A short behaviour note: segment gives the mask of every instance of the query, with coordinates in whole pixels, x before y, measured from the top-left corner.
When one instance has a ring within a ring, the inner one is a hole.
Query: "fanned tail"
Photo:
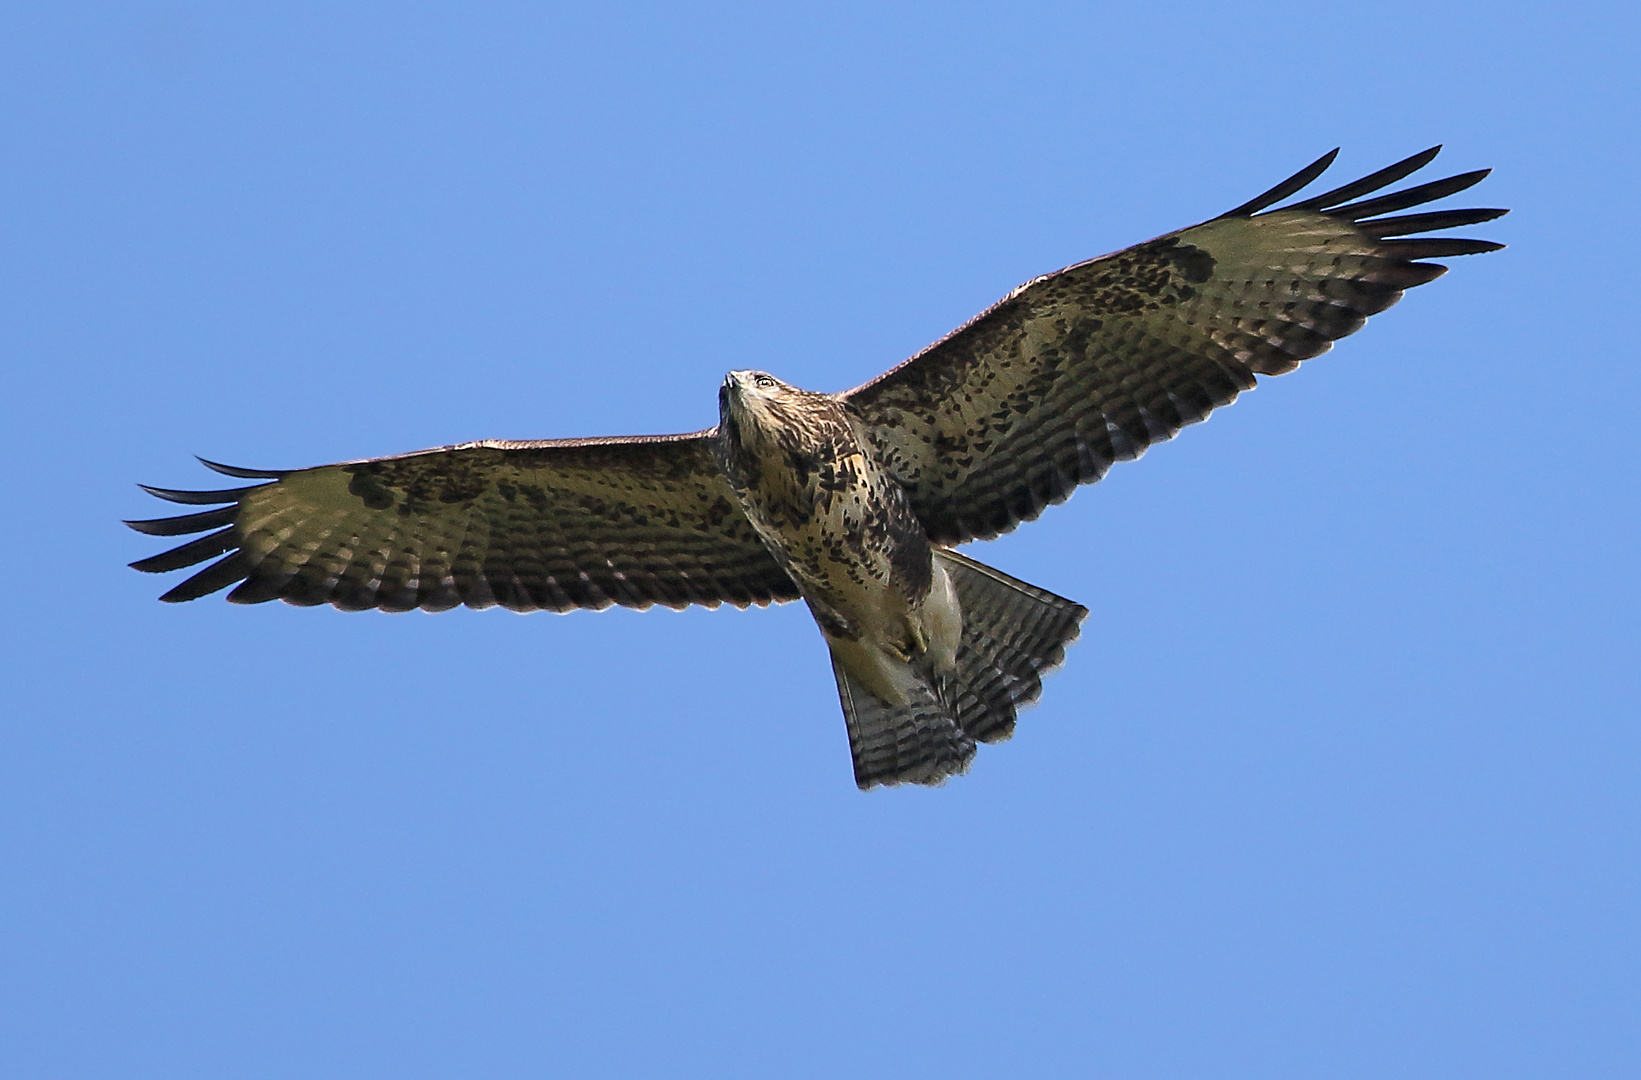
[[[949,550],[937,549],[936,553],[954,584],[963,614],[963,631],[957,658],[958,674],[950,696],[959,726],[976,741],[992,743],[1006,740],[1013,732],[1018,708],[1034,703],[1042,693],[1041,677],[1063,662],[1066,646],[1076,639],[1088,608]]]
[[[834,657],[833,666],[849,735],[857,785],[861,788],[902,783],[938,784],[967,770],[979,742],[1000,742],[1012,735],[1018,709],[1035,701],[1042,691],[1041,677],[1062,662],[1066,646],[1077,637],[1087,608],[948,550],[934,552],[954,585],[964,623],[953,677],[940,680],[908,664],[905,706],[880,701]]]

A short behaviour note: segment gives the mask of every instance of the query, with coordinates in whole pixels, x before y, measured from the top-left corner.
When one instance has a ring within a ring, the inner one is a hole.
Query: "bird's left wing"
[[[798,598],[795,584],[767,551],[714,466],[709,431],[687,435],[543,442],[485,442],[288,472],[266,472],[211,465],[227,475],[272,482],[219,491],[196,492],[146,488],[160,498],[189,505],[227,504],[190,515],[127,523],[140,532],[162,536],[208,533],[171,551],[131,564],[149,573],[174,570],[224,556],[162,596],[167,601],[190,600],[238,583],[228,599],[248,604],[277,598],[301,605],[329,603],[346,610],[506,606],[517,611],[583,608],[763,604]]]
[[[1446,237],[1404,239],[1415,234],[1490,220],[1505,210],[1467,209],[1385,217],[1470,187],[1486,175],[1485,169],[1364,200],[1430,162],[1435,148],[1325,194],[1266,212],[1316,179],[1334,159],[1332,153],[1259,197],[1216,219],[1032,281],[960,329],[905,363],[842,396],[891,475],[905,488],[932,541],[945,544],[995,537],[1103,476],[1113,462],[1131,459],[1255,385],[1255,376],[1286,373],[1397,301],[1404,290],[1439,277],[1446,267],[1419,260],[1492,251],[1502,244]]]

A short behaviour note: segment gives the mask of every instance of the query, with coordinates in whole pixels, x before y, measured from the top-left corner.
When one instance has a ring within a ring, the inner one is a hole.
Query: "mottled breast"
[[[823,607],[852,623],[851,616],[882,608],[888,602],[900,607],[918,604],[931,588],[931,555],[928,542],[903,490],[879,468],[841,403],[831,396],[799,390],[760,372],[734,372],[723,383],[718,448],[721,468],[748,518],[821,615]]]

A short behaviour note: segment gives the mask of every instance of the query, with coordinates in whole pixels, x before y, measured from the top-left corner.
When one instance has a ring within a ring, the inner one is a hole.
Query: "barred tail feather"
[[[917,680],[907,705],[895,706],[881,701],[841,665],[834,654],[833,667],[849,736],[857,786],[864,790],[880,784],[913,783],[935,785],[966,770],[975,753],[976,744],[956,723],[951,710],[925,680]]]
[[[968,769],[979,742],[1000,742],[1012,735],[1018,709],[1035,701],[1042,692],[1041,677],[1062,662],[1066,646],[1077,637],[1087,608],[948,550],[934,552],[954,585],[964,622],[953,678],[933,678],[915,664],[905,670],[908,704],[895,706],[876,697],[833,656],[833,666],[849,736],[857,784],[861,788],[900,783],[937,784]]]
[[[1063,661],[1066,646],[1077,637],[1088,608],[949,550],[937,549],[935,553],[954,584],[963,614],[963,631],[957,659],[958,673],[950,697],[958,724],[970,736],[980,742],[1000,742],[1012,735],[1018,709],[1036,701],[1042,691],[1041,678]]]

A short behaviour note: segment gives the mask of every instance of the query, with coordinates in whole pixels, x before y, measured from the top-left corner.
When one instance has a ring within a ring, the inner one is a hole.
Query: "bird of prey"
[[[209,492],[145,488],[160,499],[215,508],[128,525],[152,536],[206,535],[131,565],[145,572],[173,571],[222,556],[161,597],[184,602],[234,585],[228,600],[400,611],[500,605],[518,611],[806,601],[829,648],[859,786],[940,782],[967,769],[979,743],[1004,740],[1077,633],[1087,608],[956,553],[955,546],[1005,533],[1255,386],[1257,377],[1289,372],[1447,268],[1428,260],[1500,249],[1490,241],[1421,235],[1498,218],[1504,209],[1406,210],[1471,187],[1486,169],[1376,195],[1429,163],[1439,146],[1330,191],[1284,205],[1330,166],[1336,150],[1256,198],[1208,221],[1029,281],[959,329],[870,382],[837,395],[801,390],[759,370],[731,371],[719,389],[719,424],[691,434],[518,442],[486,441],[306,469],[266,472],[204,462],[218,472],[258,483]]]

